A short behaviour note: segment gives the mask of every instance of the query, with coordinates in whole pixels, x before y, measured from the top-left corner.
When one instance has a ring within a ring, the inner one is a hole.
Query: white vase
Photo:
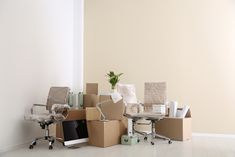
[[[115,89],[111,89],[111,93],[116,93],[117,91],[116,87]]]

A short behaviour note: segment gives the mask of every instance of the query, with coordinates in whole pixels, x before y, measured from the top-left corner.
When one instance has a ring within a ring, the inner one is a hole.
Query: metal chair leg
[[[56,140],[62,142],[63,144],[63,139],[61,138],[54,137],[49,135],[49,127],[47,124],[45,127],[45,136],[36,138],[32,141],[29,147],[29,149],[33,149],[33,148],[37,143],[37,141],[41,140],[45,140],[49,142],[49,148],[50,150],[53,149],[53,145]]]

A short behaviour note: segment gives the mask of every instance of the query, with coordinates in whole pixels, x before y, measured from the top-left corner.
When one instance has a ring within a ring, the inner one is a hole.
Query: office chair
[[[146,112],[152,112],[152,105],[166,105],[166,82],[147,82],[149,83],[145,83],[144,98],[144,105]],[[152,117],[147,117],[146,120],[150,120],[151,122],[151,131],[148,135],[152,136],[151,137],[151,144],[154,145],[154,144],[153,140],[156,138],[160,138],[166,140],[168,140],[169,145],[170,144],[172,143],[171,139],[162,135],[156,133],[155,128],[155,123],[163,118],[164,117],[156,119]],[[147,137],[144,138],[147,140]]]
[[[136,90],[134,85],[132,84],[117,84],[117,92],[121,94],[122,97],[125,104],[125,112],[124,117],[125,115],[128,119],[128,131],[128,135],[131,136],[135,134],[136,133],[145,137],[147,136],[147,133],[140,131],[136,129],[135,130],[135,125],[140,118],[135,118],[129,115],[137,114],[140,112],[142,112],[140,108],[142,107],[143,108],[142,104],[138,100],[136,94]],[[138,137],[138,142],[140,141]],[[131,128],[129,128],[129,127],[133,127]]]
[[[25,115],[25,119],[28,120],[34,121],[39,123],[40,127],[45,130],[45,136],[36,138],[32,141],[29,147],[29,149],[33,149],[33,148],[37,143],[37,141],[42,140],[47,140],[49,143],[49,149],[53,149],[53,143],[57,140],[62,140],[60,139],[49,135],[49,125],[56,123],[62,122],[67,117],[69,108],[71,108],[67,105],[68,101],[68,97],[70,89],[67,87],[51,87],[49,91],[49,92],[46,105],[42,104],[33,104],[30,115]],[[44,108],[48,111],[47,112],[43,112],[37,113],[36,107]]]
[[[164,118],[164,115],[159,114],[151,113],[152,106],[150,105],[155,104],[160,104],[165,103],[166,97],[166,83],[156,83],[158,84],[152,83],[145,83],[145,103],[143,104],[139,102],[137,100],[135,92],[135,88],[134,85],[122,84],[118,84],[117,86],[117,90],[123,97],[123,99],[126,103],[126,109],[125,116],[133,121],[132,126],[134,135],[136,133],[144,136],[144,140],[146,141],[148,140],[148,136],[151,136],[151,144],[154,145],[154,141],[153,140],[158,137],[162,139],[168,140],[169,145],[170,144],[172,143],[170,139],[164,136],[162,136],[158,134],[156,134],[155,129],[155,122],[160,120]],[[141,126],[151,126],[151,130],[150,132],[142,131],[138,131],[135,127],[136,125]],[[145,109],[143,109],[145,110],[140,112],[140,107],[141,109],[142,105],[144,105]],[[144,119],[148,121],[142,122],[140,122],[141,118],[142,120]],[[152,103],[155,102],[157,103]],[[139,143],[139,138],[138,141]]]

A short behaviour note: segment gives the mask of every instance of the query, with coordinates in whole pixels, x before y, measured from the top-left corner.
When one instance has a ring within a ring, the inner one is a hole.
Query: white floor
[[[89,146],[85,146],[75,149],[62,147],[60,143],[56,143],[53,150],[48,150],[48,147],[46,143],[40,143],[33,149],[29,151],[28,146],[23,147],[23,148],[1,154],[0,155],[2,157],[80,157],[140,157],[144,157],[142,156],[151,157],[211,157],[235,157],[235,139],[226,138],[220,137],[193,137],[192,141],[178,142],[174,141],[171,145],[167,144],[167,141],[157,140],[156,144],[153,146],[148,143],[144,142],[132,146],[118,145],[106,148],[101,148]]]

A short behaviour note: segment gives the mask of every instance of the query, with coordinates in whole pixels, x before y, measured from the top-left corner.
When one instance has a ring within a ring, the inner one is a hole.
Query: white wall
[[[74,20],[74,15],[78,13],[73,10],[80,7],[74,7],[74,4],[79,4],[78,2],[74,3],[74,0],[0,0],[0,70],[1,74],[0,79],[0,107],[1,105],[0,120],[1,131],[0,138],[0,152],[4,151],[8,149],[29,141],[34,137],[39,135],[43,132],[38,125],[30,122],[25,122],[23,118],[25,114],[33,103],[45,103],[48,92],[50,86],[69,86],[73,88],[76,81],[80,82],[80,80],[75,80],[75,78],[79,79],[80,73],[73,74],[74,69],[79,69],[79,67],[74,67],[74,62],[82,60],[82,58],[73,59],[81,53],[81,49],[74,49],[74,44],[80,43],[81,39],[74,38],[74,23],[79,26],[80,17]],[[79,29],[76,29],[77,34],[81,33]]]
[[[84,74],[83,65],[83,28],[84,22],[83,24],[84,18],[84,1],[82,0],[74,0],[74,53],[75,51],[73,59],[74,63],[73,78],[74,90],[72,90],[76,93],[83,91],[83,72]]]

